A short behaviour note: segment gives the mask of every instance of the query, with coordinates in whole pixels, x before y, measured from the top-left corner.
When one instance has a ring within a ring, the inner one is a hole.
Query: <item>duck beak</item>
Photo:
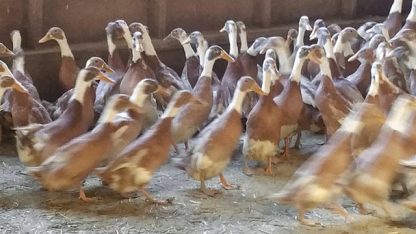
[[[167,97],[171,96],[171,90],[160,85],[158,85],[158,89],[155,92],[155,94],[161,95],[163,97]]]
[[[28,93],[28,91],[20,82],[16,82],[12,85],[12,89],[22,93]]]
[[[4,47],[4,51],[3,55],[8,56],[15,56],[15,54],[10,50],[6,47]]]
[[[348,62],[351,62],[357,60],[359,56],[359,54],[361,50],[359,51],[348,59]]]
[[[46,35],[39,40],[39,43],[44,43],[52,39],[52,38],[51,34],[47,33]]]
[[[319,57],[317,56],[316,55],[313,51],[311,51],[308,56],[308,60],[309,59],[313,62],[319,65],[320,63],[321,65],[321,61]]]
[[[181,42],[182,45],[189,44],[190,44],[191,40],[192,39],[188,36],[185,40]]]
[[[367,41],[366,39],[359,34],[357,34],[357,39],[361,42],[363,43]]]
[[[168,34],[163,40],[169,40],[167,39],[174,38],[170,35],[172,34]]]
[[[235,59],[228,54],[228,53],[223,50],[222,50],[220,55],[220,59],[221,58],[227,61],[232,63],[235,62]]]
[[[223,28],[218,31],[220,32],[226,32],[226,27],[224,26]]]
[[[251,86],[251,90],[259,95],[267,95],[260,87],[257,83],[255,83]]]
[[[305,25],[305,29],[308,31],[312,31],[313,30],[310,24],[309,23]]]
[[[317,33],[318,27],[315,27],[315,25],[310,35],[309,39],[312,40],[316,39],[317,37]]]
[[[96,78],[101,81],[104,81],[105,82],[114,84],[116,82],[110,78],[103,73],[100,72],[97,76]]]
[[[108,64],[104,63],[102,68],[106,73],[110,74],[115,72]]]

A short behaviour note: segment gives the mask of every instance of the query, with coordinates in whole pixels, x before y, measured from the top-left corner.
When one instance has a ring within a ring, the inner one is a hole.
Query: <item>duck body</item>
[[[188,58],[187,58],[181,75],[182,79],[183,80],[187,78],[192,88],[194,88],[196,85],[197,84],[200,73],[202,71],[201,68],[198,57],[194,55]]]
[[[13,120],[13,126],[16,127],[26,126],[30,124],[46,124],[52,121],[50,117],[48,112],[43,105],[29,94],[13,91],[11,93],[11,112]]]
[[[355,72],[346,78],[346,80],[347,80],[359,90],[360,94],[364,97],[367,95],[367,91],[371,83],[371,63],[367,62],[363,62],[365,63],[361,63],[361,64]]]
[[[278,146],[280,139],[280,128],[276,126],[280,124],[282,120],[282,111],[272,99],[281,92],[283,88],[280,82],[276,81],[274,85],[272,85],[269,94],[264,96],[261,96],[256,104],[248,116],[246,127],[246,134],[243,146],[243,153],[246,159],[259,161],[265,163],[270,157],[274,156],[278,150]]]

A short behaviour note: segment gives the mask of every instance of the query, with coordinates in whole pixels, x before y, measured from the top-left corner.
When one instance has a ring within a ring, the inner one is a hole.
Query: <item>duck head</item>
[[[270,49],[268,49],[265,54],[265,60],[269,58],[274,59],[272,60],[277,61],[277,55],[275,51],[276,50]]]
[[[371,64],[375,61],[375,50],[371,48],[362,48],[355,54],[348,59],[348,63],[349,62],[357,60],[361,62],[359,63],[365,63],[367,62]]]
[[[182,106],[187,105],[185,104],[193,103],[203,105],[208,105],[207,103],[200,99],[194,96],[191,92],[186,90],[182,90],[175,93],[168,105],[165,111],[161,117],[162,118],[171,118],[175,117],[180,110]]]
[[[210,47],[209,48],[206,53],[206,60],[209,61],[214,61],[218,59],[223,59],[229,62],[234,62],[235,60],[225,51],[219,46],[215,45],[214,45]]]
[[[188,37],[191,44],[195,45],[195,47],[198,47],[204,43],[205,39],[203,35],[200,31],[195,31],[191,33],[190,33]]]
[[[368,44],[369,49],[370,48],[377,49],[378,45],[383,42],[387,43],[388,42],[384,36],[380,34],[376,34],[378,35],[374,35],[370,40]]]
[[[98,57],[92,57],[88,60],[87,61],[85,67],[95,67],[105,72],[110,74],[115,72],[114,71],[102,58]]]
[[[331,35],[333,35],[340,32],[341,30],[342,32],[342,28],[337,24],[330,24],[327,28],[329,31]]]
[[[0,60],[0,76],[12,76],[13,78],[13,75],[9,69],[7,65],[7,64]]]
[[[169,90],[160,85],[156,80],[150,79],[143,79],[137,84],[133,90],[130,100],[133,104],[134,103],[140,107],[143,107],[144,103],[149,96],[153,94],[162,96],[171,96]]]
[[[340,37],[342,42],[344,43],[346,42],[350,42],[354,39],[358,39],[360,42],[364,42],[366,41],[358,32],[355,28],[350,27],[346,27],[340,32],[339,37]]]
[[[105,30],[107,35],[110,36],[113,41],[115,40],[119,40],[123,38],[124,32],[123,28],[115,22],[109,22],[106,27]]]
[[[181,28],[175,28],[170,32],[168,36],[167,36],[162,40],[166,40],[170,38],[173,38],[177,40],[182,44],[185,44],[190,43],[190,39],[187,34],[185,30]]]
[[[263,49],[265,42],[266,44],[267,39],[264,37],[259,37],[254,41],[250,47],[249,49],[248,47],[247,53],[253,56],[257,56]]]
[[[252,78],[248,76],[244,76],[240,78],[237,84],[237,89],[240,91],[244,93],[253,92],[257,93],[259,95],[267,95],[267,93],[263,92],[263,91],[253,78]]]
[[[302,58],[308,58],[312,61],[318,64],[320,64],[322,63],[322,59],[325,58],[325,54],[326,54],[324,49],[322,46],[318,45],[314,44],[316,45],[312,45],[309,47],[305,47],[300,51],[298,53],[298,57]]]
[[[57,27],[53,27],[48,30],[48,31],[39,41],[39,43],[44,43],[51,40],[60,41],[66,40],[66,37],[64,32],[61,28]]]
[[[242,21],[237,21],[236,24],[240,34],[242,33],[246,33],[246,26],[244,22]]]
[[[102,72],[100,68],[94,66],[90,66],[85,68],[80,71],[79,76],[81,75],[81,79],[85,82],[91,82],[95,80],[98,80],[109,83],[115,83],[115,81],[110,78],[105,74]]]
[[[282,49],[283,49],[287,48],[286,41],[283,37],[278,36],[276,37],[272,37],[266,38],[266,39],[262,44],[261,48],[260,53],[263,54],[269,49],[274,49],[276,52]]]
[[[323,19],[318,19],[316,20],[315,20],[313,28],[309,38],[311,40],[313,40],[317,38],[317,33],[318,29],[322,27],[326,27],[326,25]]]
[[[10,50],[2,43],[0,43],[0,57],[6,57],[15,56],[15,54]]]
[[[6,90],[14,90],[21,93],[28,93],[28,90],[19,82],[12,76],[11,76],[5,75],[7,76],[1,76],[0,79],[0,99],[1,101],[3,97]]]
[[[295,29],[292,28],[288,30],[286,39],[287,41],[288,46],[290,46],[291,43],[296,40],[298,33],[299,32]]]
[[[233,33],[237,34],[237,24],[232,20],[227,20],[225,23],[223,28],[218,31],[221,32],[227,32],[229,34]]]
[[[301,16],[299,20],[299,28],[301,28],[307,31],[311,31],[313,30],[310,24],[310,22],[308,16]]]

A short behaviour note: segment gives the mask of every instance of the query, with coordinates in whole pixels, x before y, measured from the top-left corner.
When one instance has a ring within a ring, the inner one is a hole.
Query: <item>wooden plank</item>
[[[148,1],[148,25],[150,32],[150,34],[154,37],[160,38],[165,36],[167,32],[166,31],[167,25],[166,21],[167,15],[167,5],[166,0],[150,0],[152,1]]]
[[[31,1],[27,1],[27,25],[28,23],[27,31],[28,39],[29,41],[27,42],[29,46],[33,47],[37,47],[38,45],[38,40],[42,37],[44,32],[43,31],[43,0],[29,0]]]
[[[263,28],[268,27],[271,25],[271,14],[272,16],[271,7],[271,1],[273,0],[258,0],[260,1],[255,1],[255,3],[253,9],[253,18],[254,24],[258,26]]]

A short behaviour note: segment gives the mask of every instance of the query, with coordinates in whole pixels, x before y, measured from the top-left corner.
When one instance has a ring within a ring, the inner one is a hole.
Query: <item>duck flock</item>
[[[104,185],[127,197],[139,191],[152,203],[169,204],[173,201],[154,198],[146,188],[155,172],[169,160],[171,154],[180,154],[179,144],[185,144],[185,155],[170,160],[176,167],[186,171],[190,178],[200,182],[200,191],[208,196],[214,196],[220,191],[206,187],[205,181],[218,176],[223,189],[238,189],[238,186],[227,181],[223,174],[242,138],[244,163],[242,170],[246,175],[261,174],[270,175],[287,159],[290,145],[296,136],[295,146],[299,146],[302,130],[325,134],[326,142],[300,166],[286,186],[270,196],[270,203],[290,204],[298,209],[300,223],[313,226],[317,222],[304,218],[305,211],[319,207],[327,208],[349,220],[348,212],[336,202],[337,198],[344,195],[356,202],[360,213],[366,213],[365,204],[371,203],[382,208],[389,217],[392,204],[389,198],[394,183],[401,183],[405,191],[403,168],[416,166],[416,92],[416,0],[412,4],[412,9],[405,21],[401,18],[402,0],[394,0],[389,15],[383,23],[367,22],[356,29],[352,27],[342,28],[335,24],[328,25],[321,19],[317,19],[312,27],[307,16],[300,17],[298,30],[290,29],[285,37],[259,37],[249,46],[247,42],[247,31],[243,22],[228,20],[220,31],[228,35],[230,49],[228,53],[216,45],[210,45],[199,30],[188,34],[181,28],[174,29],[165,39],[179,41],[185,51],[186,61],[180,76],[159,59],[146,26],[136,22],[128,25],[123,19],[108,23],[106,30],[108,46],[108,64],[100,57],[91,57],[82,69],[78,69],[63,29],[52,27],[39,42],[57,41],[61,52],[61,63],[58,82],[63,95],[53,103],[41,99],[25,66],[20,31],[12,31],[11,36],[13,47],[12,51],[0,43],[0,57],[12,57],[11,67],[0,60],[1,124],[5,135],[10,129],[15,136],[18,156],[28,173],[48,191],[79,190],[82,201],[90,201],[83,191],[83,183],[90,174],[98,175]],[[228,64],[222,78],[213,72],[213,66],[218,59],[226,60]],[[119,44],[115,41],[124,41],[131,52],[128,62],[121,59]],[[395,203],[416,210],[416,202],[408,199]],[[305,31],[311,31],[308,42],[304,45]],[[257,62],[259,56],[265,56],[261,67]],[[256,161],[260,167],[252,168],[250,161]],[[278,148],[282,140],[284,148]]]

